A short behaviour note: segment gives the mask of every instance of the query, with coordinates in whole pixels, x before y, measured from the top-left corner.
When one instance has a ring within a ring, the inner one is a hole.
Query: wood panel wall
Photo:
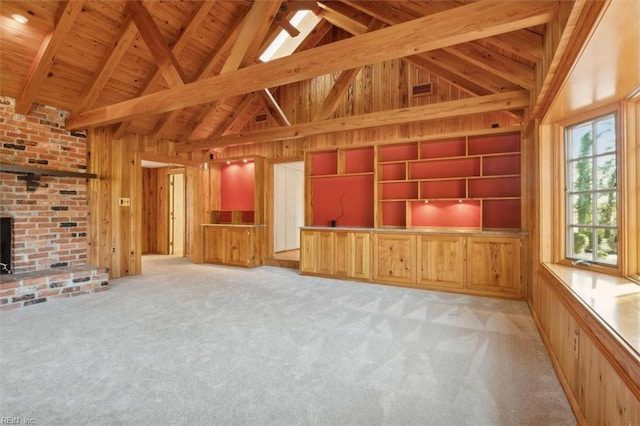
[[[186,197],[186,238],[185,255],[195,262],[201,261],[200,228],[209,198],[208,173],[204,173],[202,166],[205,157],[203,153],[183,154],[179,156],[173,152],[173,145],[169,142],[150,144],[146,136],[128,135],[120,139],[113,139],[111,128],[98,128],[88,131],[88,172],[97,174],[98,178],[89,181],[89,263],[109,267],[111,279],[141,273],[141,256],[144,251],[145,230],[143,226],[143,170],[141,166],[141,159],[178,163],[185,165]],[[120,206],[118,202],[120,198],[130,198],[130,206]]]

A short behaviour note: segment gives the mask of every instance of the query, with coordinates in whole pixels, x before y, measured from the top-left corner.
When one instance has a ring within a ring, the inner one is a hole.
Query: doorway
[[[274,259],[299,260],[300,239],[299,234],[299,227],[304,226],[304,162],[296,162],[274,164]]]
[[[184,173],[171,173],[169,176],[169,254],[175,256],[184,256],[185,226],[185,216]]]

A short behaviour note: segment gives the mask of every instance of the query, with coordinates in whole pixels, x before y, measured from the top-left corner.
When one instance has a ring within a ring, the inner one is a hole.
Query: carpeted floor
[[[0,415],[31,419],[38,425],[105,425],[110,424],[169,425],[570,425],[576,422],[525,303],[300,276],[294,270],[266,267],[249,270],[194,264],[176,257],[145,256],[142,276],[112,280],[112,290],[2,313],[0,317],[1,359]]]

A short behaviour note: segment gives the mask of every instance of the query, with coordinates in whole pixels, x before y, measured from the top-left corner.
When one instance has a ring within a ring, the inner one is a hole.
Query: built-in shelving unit
[[[349,148],[307,152],[305,169],[306,183],[306,224],[313,226],[328,226],[332,224],[340,226],[374,227],[374,189],[375,149],[371,146],[367,147]]]
[[[442,140],[393,145],[379,145],[378,150],[378,200],[379,206],[378,227],[405,228],[423,227],[438,228],[491,229],[520,230],[520,200],[521,194],[520,171],[520,133],[506,133],[490,135],[464,137]]]
[[[464,136],[460,137],[353,148],[341,148],[308,152],[306,161],[307,193],[306,226],[332,226],[354,226],[384,228],[433,228],[479,230],[521,230],[521,160],[520,133],[511,131],[492,134]]]

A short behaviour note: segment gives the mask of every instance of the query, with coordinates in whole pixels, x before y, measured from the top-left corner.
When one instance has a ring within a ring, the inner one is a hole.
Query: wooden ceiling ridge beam
[[[236,70],[257,59],[258,51],[256,46],[260,46],[267,33],[269,28],[280,8],[280,2],[255,2],[243,19],[239,29],[238,35],[224,64],[223,65],[219,75],[223,75]],[[204,108],[200,113],[196,121],[196,124],[190,133],[188,139],[198,138],[207,131],[206,127],[211,119],[215,117],[224,104],[226,99],[222,98]]]
[[[362,67],[358,67],[347,70],[343,70],[332,87],[312,121],[319,121],[329,119],[339,107],[341,101],[351,85],[356,78]],[[371,32],[382,28],[386,25],[381,21],[373,17],[365,32]]]
[[[177,152],[188,152],[228,146],[284,140],[298,139],[315,135],[370,128],[384,126],[395,125],[474,114],[523,108],[529,105],[529,92],[525,90],[515,91],[425,105],[378,112],[329,120],[297,124],[290,127],[283,127],[260,130],[249,133],[195,141],[179,142],[175,147]]]
[[[126,2],[126,9],[129,15],[134,22],[138,30],[154,59],[167,84],[171,87],[183,86],[187,82],[187,77],[181,66],[169,47],[168,43],[164,39],[149,12],[141,2],[131,0]]]
[[[439,13],[298,53],[272,61],[249,66],[232,72],[163,91],[85,112],[69,118],[66,123],[70,129],[80,129],[114,123],[127,118],[160,113],[205,103],[270,87],[283,85],[334,72],[412,55],[470,41],[490,35],[503,33],[546,23],[555,17],[558,4],[554,2],[523,1],[508,3],[497,1],[481,0],[452,10]]]
[[[15,111],[20,114],[27,114],[30,110],[33,103],[38,93],[42,87],[49,71],[54,61],[55,57],[65,38],[70,31],[74,22],[83,8],[85,0],[70,0],[61,4],[61,8],[58,19],[53,30],[45,36],[43,41],[35,57],[25,78],[21,89],[17,97],[15,107]]]

